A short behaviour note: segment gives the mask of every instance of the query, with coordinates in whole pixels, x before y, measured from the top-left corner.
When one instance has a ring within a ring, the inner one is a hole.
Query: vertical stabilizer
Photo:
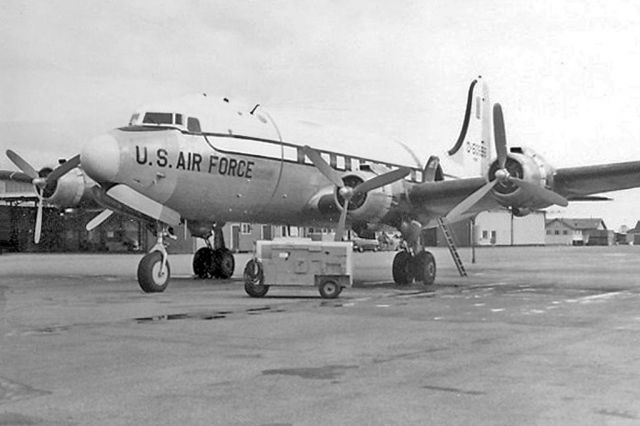
[[[454,161],[461,169],[461,176],[483,176],[487,173],[492,153],[492,115],[488,87],[480,76],[469,87],[466,109],[462,128],[456,144],[447,152],[448,158]]]

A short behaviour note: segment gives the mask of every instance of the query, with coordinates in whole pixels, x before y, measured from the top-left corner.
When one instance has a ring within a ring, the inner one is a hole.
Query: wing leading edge
[[[570,200],[579,200],[589,195],[640,187],[640,161],[617,163],[599,165],[557,169],[554,178],[554,191],[566,196]]]

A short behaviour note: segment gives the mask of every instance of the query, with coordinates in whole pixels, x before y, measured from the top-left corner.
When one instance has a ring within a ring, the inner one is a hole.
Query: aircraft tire
[[[211,271],[213,262],[214,252],[211,248],[207,247],[202,247],[198,249],[194,255],[192,264],[194,273],[198,278],[203,279],[211,278],[212,276]]]
[[[162,254],[157,251],[152,251],[144,256],[139,263],[137,273],[138,282],[142,290],[146,293],[150,293],[163,292],[168,286],[170,278],[170,267],[167,261],[165,274],[160,275],[160,271],[162,264]]]
[[[215,278],[224,279],[228,279],[232,277],[235,267],[235,260],[233,255],[230,250],[224,248],[213,250],[213,259],[212,264],[210,270],[211,275]]]
[[[325,279],[318,287],[319,292],[322,298],[327,299],[333,299],[338,297],[342,290],[342,287],[333,280],[331,279]]]
[[[421,282],[425,285],[430,285],[434,283],[436,275],[436,265],[434,257],[429,251],[422,251],[416,254],[412,260],[414,271],[414,277],[417,282]]]
[[[395,283],[399,285],[405,285],[410,284],[413,280],[413,268],[411,267],[412,261],[412,257],[410,253],[404,250],[397,253],[394,257],[392,268],[392,272],[393,278]]]
[[[246,264],[243,275],[245,292],[252,297],[262,297],[266,295],[269,289],[269,286],[264,285],[264,276],[262,264],[255,259],[251,259]]]

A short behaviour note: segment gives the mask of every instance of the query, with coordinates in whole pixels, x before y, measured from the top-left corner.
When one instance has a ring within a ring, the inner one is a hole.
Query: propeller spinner
[[[320,153],[309,146],[305,145],[302,149],[317,169],[338,188],[338,192],[344,201],[335,235],[335,241],[342,241],[346,225],[346,219],[350,200],[356,195],[363,194],[382,187],[400,180],[409,175],[411,169],[405,168],[401,168],[376,176],[353,187],[346,186],[340,174],[334,169],[321,157]]]
[[[41,235],[43,210],[44,198],[44,194],[51,194],[55,189],[58,179],[80,164],[80,156],[77,155],[68,160],[46,175],[38,173],[31,165],[18,154],[11,150],[7,150],[6,155],[15,165],[27,175],[32,178],[32,183],[38,198],[37,211],[34,235],[34,242],[38,245]]]

